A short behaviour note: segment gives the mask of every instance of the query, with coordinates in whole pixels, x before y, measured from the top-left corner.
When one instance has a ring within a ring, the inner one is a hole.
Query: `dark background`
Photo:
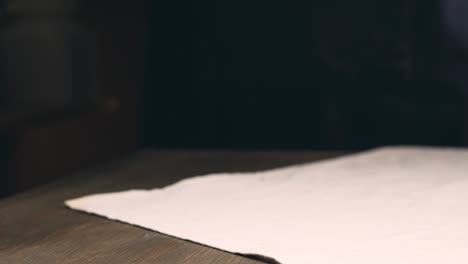
[[[464,45],[458,38],[467,34],[461,10],[457,19],[453,13],[458,7],[447,13],[446,6],[463,5],[462,1],[371,1],[367,0],[351,1],[242,1],[184,1],[153,1],[149,3],[146,58],[146,81],[144,103],[144,143],[158,147],[237,148],[360,149],[389,144],[465,145],[468,135],[463,127],[468,121],[463,109],[467,88],[459,82],[467,77],[460,67],[467,62],[462,58]],[[449,36],[449,30],[458,30],[455,36]],[[452,22],[451,29],[446,22],[449,18]]]
[[[448,146],[466,146],[468,142],[468,21],[465,17],[468,7],[463,0],[355,1],[203,0],[160,1],[124,0],[0,0],[0,197],[127,154],[140,148],[171,149],[201,149],[360,150],[383,145],[408,144]]]

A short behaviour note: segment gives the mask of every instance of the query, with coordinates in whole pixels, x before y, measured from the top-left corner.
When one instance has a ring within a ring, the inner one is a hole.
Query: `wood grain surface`
[[[308,162],[340,155],[345,153],[329,152],[193,152],[179,151],[175,152],[141,151],[121,160],[117,160],[93,169],[75,174],[67,178],[0,201],[0,264],[62,264],[113,263],[120,264],[127,263],[196,264],[205,263],[246,264],[263,263],[262,261],[233,254],[175,238],[156,232],[68,209],[63,204],[64,200],[98,192],[108,192],[132,189],[148,189],[165,186],[187,177],[216,172],[232,172],[261,170],[298,163]]]

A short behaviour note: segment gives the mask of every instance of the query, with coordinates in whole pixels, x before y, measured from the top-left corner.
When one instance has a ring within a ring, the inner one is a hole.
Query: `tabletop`
[[[296,152],[252,151],[246,152],[232,151],[162,151],[144,150],[100,166],[80,172],[50,184],[42,186],[0,201],[0,264],[32,264],[109,263],[196,264],[203,263],[244,264],[267,263],[271,261],[253,256],[241,256],[172,237],[153,231],[119,222],[108,220],[101,217],[71,210],[62,205],[65,200],[95,193],[118,191],[132,189],[149,189],[163,187],[187,177],[219,172],[237,172],[262,170],[340,156],[345,152]]]

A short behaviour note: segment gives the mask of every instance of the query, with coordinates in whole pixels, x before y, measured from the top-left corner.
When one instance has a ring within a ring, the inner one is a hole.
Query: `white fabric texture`
[[[234,253],[264,255],[284,264],[440,264],[444,263],[457,264],[468,264],[468,150],[460,149],[416,147],[386,147],[336,159],[260,172],[248,173],[215,174],[187,179],[162,189],[144,190],[132,190],[124,192],[94,195],[67,201],[66,205],[74,209],[99,215]]]

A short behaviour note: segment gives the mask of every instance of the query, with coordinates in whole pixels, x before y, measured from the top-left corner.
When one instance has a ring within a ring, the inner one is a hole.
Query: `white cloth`
[[[443,148],[389,147],[331,160],[254,173],[217,174],[187,179],[162,189],[144,190],[133,190],[125,192],[93,195],[65,202],[70,208],[100,215],[235,253],[256,254],[271,257],[284,264],[444,264],[468,264],[468,150]]]

